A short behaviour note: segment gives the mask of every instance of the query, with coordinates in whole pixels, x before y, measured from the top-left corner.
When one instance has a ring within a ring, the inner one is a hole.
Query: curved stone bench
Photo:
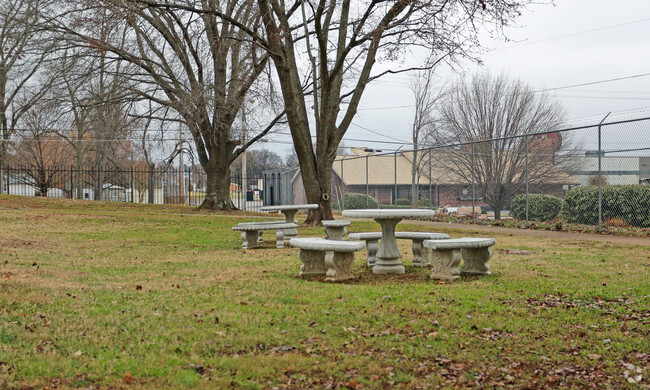
[[[268,225],[282,223],[286,223],[286,221],[282,220],[274,220],[276,221],[272,221],[250,222],[243,222],[238,224],[237,226],[243,225],[260,224]],[[263,241],[263,230],[259,230],[258,233],[258,243],[262,243]],[[284,240],[285,244],[289,244],[288,243],[291,237],[288,237],[285,231]],[[296,219],[292,222],[297,224],[297,223]]]
[[[490,273],[487,263],[492,255],[492,250],[489,248],[497,242],[491,238],[478,238],[464,237],[459,239],[437,240],[424,240],[423,245],[427,250],[426,257],[429,259],[432,266],[431,279],[438,279],[451,281],[459,279],[461,273],[473,275],[486,275]],[[462,269],[458,268],[461,258],[464,262]]]
[[[350,221],[344,220],[324,220],[320,222],[325,228],[326,235],[326,239],[335,240],[345,240],[345,235],[347,231],[346,227],[350,225]]]
[[[396,239],[412,239],[413,262],[413,266],[422,267],[428,264],[427,258],[422,256],[422,244],[424,240],[433,239],[448,239],[450,235],[442,233],[414,232],[395,232]],[[367,251],[367,263],[369,267],[373,267],[377,260],[376,256],[378,249],[378,242],[381,237],[381,232],[367,232],[363,233],[351,233],[348,237],[352,240],[361,240],[366,241]]]
[[[365,246],[364,242],[353,241],[330,240],[319,238],[291,238],[290,245],[294,247],[300,248],[299,257],[303,264],[301,267],[300,275],[326,275],[326,281],[340,281],[349,279],[353,277],[352,268],[351,266],[354,259],[354,252],[363,249]]]
[[[258,237],[259,239],[259,232],[265,230],[276,230],[276,248],[284,248],[284,230],[287,229],[297,228],[297,224],[293,223],[247,223],[245,224],[239,224],[231,229],[235,231],[241,231],[241,237],[243,242],[242,247],[244,249],[251,249],[259,246]]]

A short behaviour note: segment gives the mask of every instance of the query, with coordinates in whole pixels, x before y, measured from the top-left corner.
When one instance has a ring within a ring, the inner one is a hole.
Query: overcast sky
[[[557,6],[536,6],[525,13],[519,21],[520,27],[508,29],[507,34],[511,41],[483,39],[484,44],[492,49],[481,56],[485,68],[496,74],[502,72],[526,82],[535,89],[548,89],[648,74],[640,77],[556,90],[551,92],[565,107],[569,121],[575,124],[596,123],[611,110],[613,116],[650,116],[650,0],[620,0],[614,3],[606,0],[557,0]],[[386,79],[368,88],[361,103],[359,114],[344,139],[345,146],[366,146],[387,151],[399,148],[399,144],[389,142],[409,142],[413,111],[413,98],[406,75]],[[283,154],[289,150],[290,136],[272,135],[265,147]],[[444,79],[456,80],[458,75],[441,69],[440,76]],[[482,67],[469,63],[464,66],[468,74]],[[645,134],[645,142],[650,144],[650,135]]]

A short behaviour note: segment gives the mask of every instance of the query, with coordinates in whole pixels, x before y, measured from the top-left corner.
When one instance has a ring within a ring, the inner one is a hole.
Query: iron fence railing
[[[85,167],[81,168],[59,167],[40,168],[36,167],[17,167],[12,166],[3,168],[2,177],[3,187],[1,193],[14,195],[121,202],[199,206],[205,198],[207,177],[204,172],[190,167],[162,169],[120,168],[105,168]],[[230,196],[235,207],[243,210],[258,211],[264,202],[263,198],[264,178],[251,177],[243,179],[238,176],[232,176],[229,185]]]

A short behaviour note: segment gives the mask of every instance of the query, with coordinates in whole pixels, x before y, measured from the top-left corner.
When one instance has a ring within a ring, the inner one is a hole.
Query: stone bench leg
[[[378,244],[378,240],[366,240],[367,258],[367,263],[368,267],[373,267],[377,261],[377,254],[379,246]]]
[[[416,267],[423,267],[429,264],[427,259],[422,256],[423,247],[423,243],[424,239],[412,239],[412,244],[413,260],[412,264]]]
[[[299,252],[299,258],[303,264],[300,269],[300,276],[311,275],[326,275],[327,269],[324,259],[324,253],[320,251],[316,251],[300,249]]]
[[[242,231],[241,234],[241,238],[243,242],[242,247],[242,249],[252,249],[258,247],[258,231],[254,230],[250,231]]]
[[[325,280],[333,282],[347,280],[353,278],[352,265],[354,258],[354,253],[350,252],[342,252],[326,251],[324,258],[324,262],[327,268]]]
[[[258,243],[262,243],[263,241],[263,230],[259,230],[261,231],[258,231]]]
[[[492,249],[487,247],[486,248],[462,249],[462,258],[464,263],[461,269],[461,274],[476,275],[490,275],[489,267],[487,264],[492,255]]]
[[[279,248],[284,248],[285,242],[285,234],[284,229],[276,229],[276,248],[281,249]]]
[[[433,250],[429,249],[429,257],[432,267],[432,271],[430,275],[430,279],[433,279],[449,281],[454,281],[460,278],[460,270],[458,267],[461,260],[461,251],[458,249]]]

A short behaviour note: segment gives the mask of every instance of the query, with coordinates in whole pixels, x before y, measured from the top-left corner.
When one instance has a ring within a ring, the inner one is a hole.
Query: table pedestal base
[[[374,274],[405,274],[405,269],[400,259],[401,257],[395,236],[395,227],[402,219],[383,219],[375,218],[382,228],[382,236],[377,255],[377,261],[372,269]]]

